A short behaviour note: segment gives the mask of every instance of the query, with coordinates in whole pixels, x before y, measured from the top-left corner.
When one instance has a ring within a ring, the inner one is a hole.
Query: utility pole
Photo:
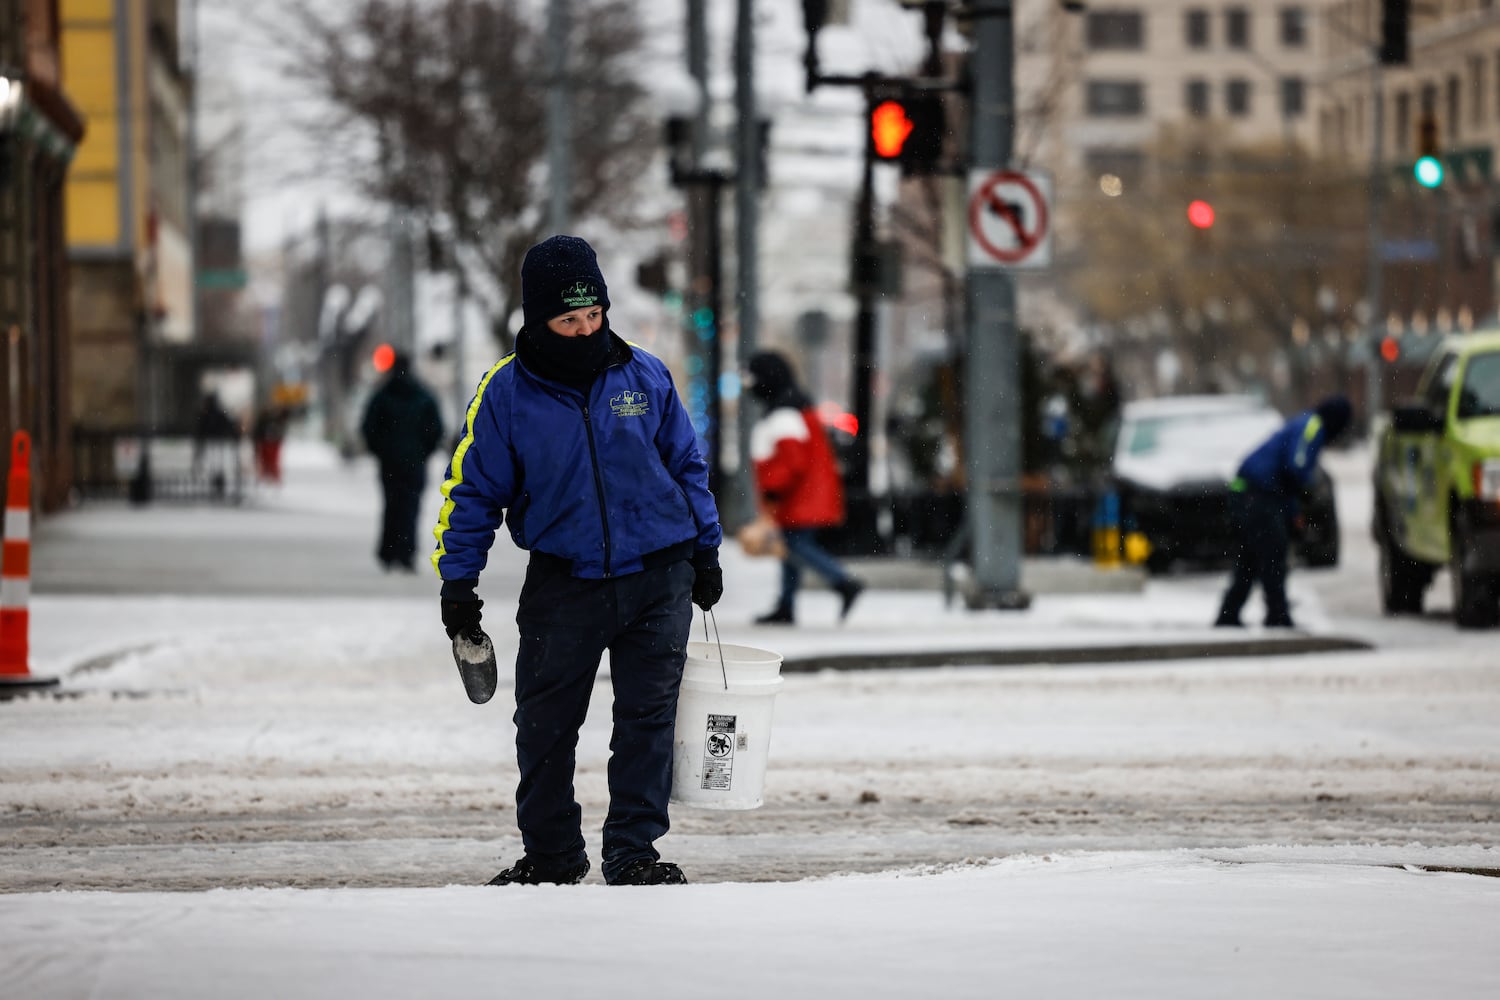
[[[758,341],[758,198],[761,185],[759,153],[761,130],[755,99],[753,0],[738,0],[734,58],[736,79],[735,102],[737,115],[735,183],[736,219],[736,291],[738,303],[738,368],[745,369]],[[739,394],[736,425],[737,430],[738,472],[734,479],[735,493],[729,512],[732,523],[750,518],[754,510],[749,473],[750,402],[746,393]],[[722,418],[721,405],[710,416],[716,427]],[[722,372],[716,367],[709,372],[716,384]],[[714,459],[722,464],[722,454],[716,451]],[[718,401],[721,394],[715,391],[711,397]]]
[[[968,353],[965,377],[967,525],[973,553],[974,582],[966,601],[970,608],[1022,609],[1028,606],[1031,598],[1021,589],[1022,533],[1020,363],[1014,275],[1007,271],[970,267],[967,276],[968,320]],[[975,45],[972,55],[971,166],[977,170],[1008,170],[1012,156],[1015,115],[1013,69],[1014,45],[1013,5],[1009,0],[994,0],[973,7]]]
[[[549,0],[547,25],[548,65],[547,142],[550,191],[548,211],[548,226],[554,234],[567,232],[571,225],[570,201],[572,182],[570,155],[571,151],[571,89],[567,66],[570,0]]]

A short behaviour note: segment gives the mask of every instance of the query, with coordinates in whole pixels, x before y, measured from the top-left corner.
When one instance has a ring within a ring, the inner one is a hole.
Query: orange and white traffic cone
[[[4,523],[3,554],[0,558],[0,696],[21,690],[57,685],[56,677],[38,677],[31,674],[29,664],[30,476],[31,442],[28,432],[19,429],[13,436]]]

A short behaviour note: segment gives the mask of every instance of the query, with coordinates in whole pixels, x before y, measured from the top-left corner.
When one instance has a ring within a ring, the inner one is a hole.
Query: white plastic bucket
[[[752,809],[762,805],[775,695],[781,686],[781,655],[749,646],[690,641],[677,708],[671,800],[690,806],[723,810]]]

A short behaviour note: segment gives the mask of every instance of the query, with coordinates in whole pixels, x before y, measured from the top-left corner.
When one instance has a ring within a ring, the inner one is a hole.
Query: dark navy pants
[[[413,565],[416,551],[417,526],[421,497],[425,484],[425,472],[420,471],[414,474],[404,469],[383,465],[380,472],[384,504],[380,542],[377,551],[377,558],[385,565],[399,565],[409,568]]]
[[[529,564],[517,615],[520,637],[515,675],[517,750],[520,778],[517,794],[517,819],[527,856],[566,865],[587,857],[574,783],[577,737],[586,716],[602,653],[609,649],[614,700],[608,779],[610,803],[603,829],[602,868],[607,881],[636,859],[659,859],[653,843],[667,832],[676,707],[691,619],[690,594],[695,572],[685,558],[605,581],[573,578],[565,562],[535,554]]]
[[[1292,625],[1286,594],[1287,560],[1289,541],[1288,521],[1290,514],[1288,499],[1277,494],[1247,491],[1232,495],[1230,508],[1236,542],[1232,580],[1223,598],[1218,621],[1222,623],[1237,622],[1254,584],[1258,582],[1262,588],[1266,612],[1265,624],[1271,626],[1288,626]]]

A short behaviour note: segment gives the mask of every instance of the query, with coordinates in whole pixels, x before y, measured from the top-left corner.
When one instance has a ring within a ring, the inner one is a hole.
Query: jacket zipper
[[[585,399],[582,409],[600,511],[604,545],[604,577],[608,579],[611,575],[611,543],[602,478],[599,467],[597,449],[588,404]]]

